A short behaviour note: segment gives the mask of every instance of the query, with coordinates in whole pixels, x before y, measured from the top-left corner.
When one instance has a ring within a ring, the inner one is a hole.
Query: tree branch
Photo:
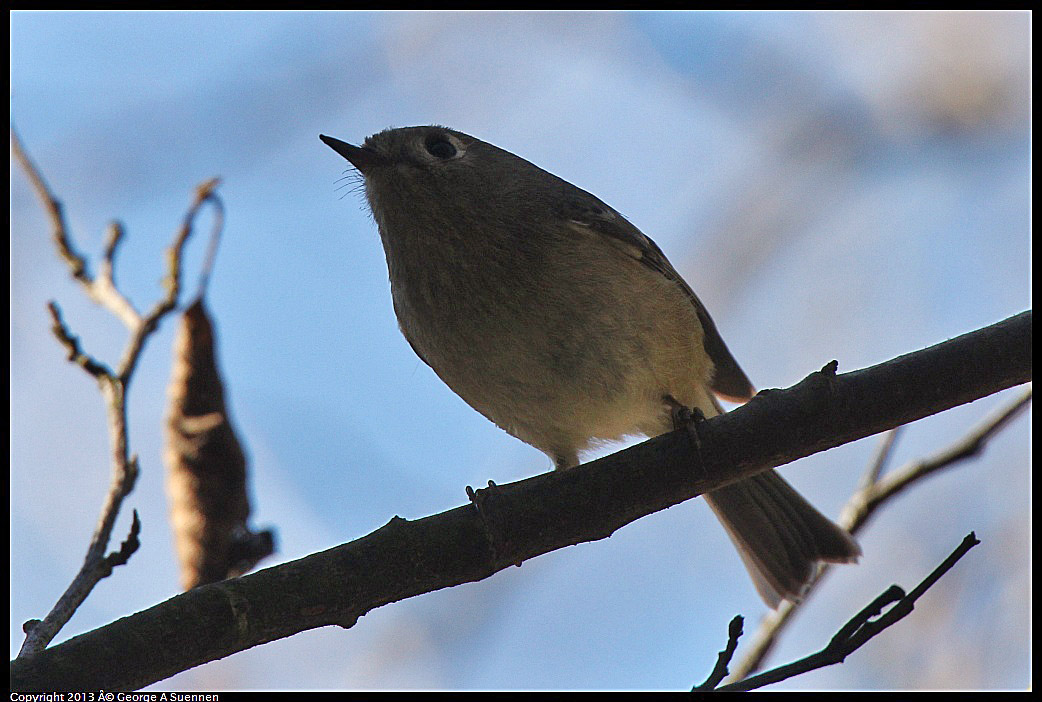
[[[1012,402],[989,415],[964,437],[931,457],[912,462],[881,478],[882,465],[888,456],[898,429],[889,431],[877,456],[866,472],[861,485],[842,510],[839,523],[853,535],[862,530],[872,515],[889,500],[914,483],[944,468],[950,467],[982,451],[986,442],[1030,403],[1033,390],[1029,387]],[[760,668],[763,662],[792,618],[809,599],[810,595],[833,567],[824,563],[808,586],[808,595],[800,602],[784,601],[778,608],[767,613],[751,639],[748,648],[730,676],[729,681],[742,680]]]
[[[72,245],[62,207],[11,127],[12,152],[22,167],[51,220],[54,241],[59,255],[90,298],[120,319],[131,332],[127,346],[115,371],[83,350],[77,337],[69,330],[56,303],[49,302],[53,333],[66,350],[69,360],[80,366],[96,380],[106,403],[112,454],[112,474],[108,492],[81,568],[49,613],[41,620],[32,619],[23,626],[26,636],[18,656],[30,657],[44,649],[68,621],[100,580],[110,575],[114,566],[125,564],[137,547],[140,523],[135,512],[130,534],[119,551],[105,555],[123,501],[132,491],[139,472],[137,456],[129,453],[126,397],[130,381],[145,344],[163,317],[176,306],[180,290],[182,252],[199,209],[207,202],[216,204],[218,216],[214,226],[221,227],[222,206],[214,191],[218,181],[214,179],[201,185],[167,254],[168,269],[165,281],[166,293],[144,319],[116,286],[114,276],[114,259],[124,235],[123,226],[113,222],[106,239],[100,276],[96,278],[89,272],[86,260]]]
[[[719,652],[717,662],[712,672],[705,682],[692,688],[691,692],[704,691],[711,691],[715,689],[727,674],[730,661],[737,647],[739,639],[743,633],[743,624],[744,620],[741,615],[736,615],[730,622],[728,630],[728,641],[723,651]]]
[[[697,451],[687,430],[675,431],[568,471],[550,472],[510,484],[471,492],[475,503],[412,522],[395,516],[387,525],[356,541],[238,578],[201,587],[11,664],[11,688],[18,691],[74,689],[130,689],[144,686],[200,664],[309,629],[332,624],[347,628],[375,607],[442,588],[484,579],[500,570],[555,549],[605,537],[634,520],[722,486],[819,451],[869,436],[1032,380],[1032,312],[1027,311],[999,323],[867,369],[835,376],[835,362],[789,389],[764,391],[744,406],[701,423]]]
[[[746,679],[716,688],[717,691],[747,691],[757,689],[823,667],[843,662],[846,657],[861,647],[869,640],[902,619],[913,611],[915,602],[941,577],[972,548],[980,543],[972,531],[954,551],[917,586],[907,594],[898,585],[893,585],[846,623],[823,650],[794,662]],[[893,605],[883,614],[883,608]]]

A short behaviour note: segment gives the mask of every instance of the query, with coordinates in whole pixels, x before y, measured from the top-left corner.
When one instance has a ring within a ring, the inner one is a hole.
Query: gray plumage
[[[738,402],[753,396],[752,385],[731,354],[702,303],[656,245],[616,211],[591,194],[502,149],[448,128],[431,126],[388,130],[367,138],[362,148],[323,135],[321,139],[354,165],[364,177],[366,194],[385,249],[395,311],[402,331],[416,353],[467,403],[506,431],[548,454],[560,470],[576,465],[582,452],[597,444],[631,435],[653,436],[673,430],[675,406],[698,407],[707,417],[720,413],[714,395]],[[705,496],[731,536],[760,593],[773,608],[782,598],[799,599],[817,561],[850,562],[861,552],[849,535],[818,512],[773,470]]]

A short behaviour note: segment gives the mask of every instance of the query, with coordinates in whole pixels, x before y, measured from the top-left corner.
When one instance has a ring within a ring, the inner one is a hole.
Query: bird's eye
[[[457,153],[456,147],[447,139],[443,136],[439,135],[430,135],[425,142],[425,148],[431,155],[441,159],[448,159],[454,157]]]

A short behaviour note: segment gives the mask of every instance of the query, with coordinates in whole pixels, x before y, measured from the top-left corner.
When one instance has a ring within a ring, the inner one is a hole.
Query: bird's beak
[[[326,144],[347,160],[364,175],[371,168],[388,163],[388,158],[367,147],[359,147],[325,135],[320,135],[320,139]]]

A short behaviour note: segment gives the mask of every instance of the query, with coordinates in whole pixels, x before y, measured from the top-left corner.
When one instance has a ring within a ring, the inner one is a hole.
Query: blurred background
[[[11,14],[11,120],[65,208],[75,242],[96,268],[107,222],[118,217],[127,228],[116,280],[141,310],[159,298],[164,256],[198,183],[220,175],[227,222],[208,294],[234,423],[249,452],[255,524],[277,528],[279,553],[265,567],[361,537],[396,515],[418,519],[465,503],[464,486],[511,481],[550,469],[547,457],[502,432],[463,403],[412,352],[395,325],[379,235],[340,158],[317,139],[320,132],[356,143],[387,126],[448,125],[513,152],[601,197],[657,241],[709,308],[730,348],[758,387],[787,387],[834,358],[843,372],[869,366],[1006,318],[1030,307],[1030,15],[1024,12],[834,13],[311,13],[15,12]],[[179,674],[150,689],[687,689],[710,673],[735,613],[753,630],[765,611],[727,537],[701,499],[644,518],[604,540],[548,554],[485,580],[385,606],[350,628],[312,630]],[[934,477],[889,505],[862,534],[862,564],[837,570],[790,627],[770,663],[781,664],[819,649],[843,622],[893,582],[913,587],[973,529],[983,542],[921,600],[912,615],[840,664],[778,685],[775,689],[1022,689],[1030,685],[1030,461],[1028,415],[1022,415],[976,460]],[[48,221],[20,169],[11,162],[11,656],[22,643],[21,623],[47,613],[82,562],[110,477],[104,408],[94,381],[68,362],[50,331],[46,302],[55,299],[87,351],[114,364],[127,337],[120,323],[88,301],[54,253]],[[164,490],[161,441],[174,321],[169,317],[147,348],[130,390],[130,437],[143,471],[114,531],[113,549],[128,531],[132,507],[143,517],[142,549],[97,588],[58,637],[60,641],[171,597],[179,591]],[[827,514],[837,515],[879,443],[870,438],[783,467],[784,475]],[[896,449],[895,466],[946,446],[1019,391],[1012,390],[907,426]],[[212,220],[203,214],[187,258],[190,294]]]

